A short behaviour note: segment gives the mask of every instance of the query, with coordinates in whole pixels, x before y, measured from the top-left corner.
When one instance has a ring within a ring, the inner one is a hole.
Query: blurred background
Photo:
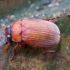
[[[43,18],[48,17],[55,16],[57,12],[61,13],[59,12],[62,11],[66,8],[69,7],[70,1],[68,0],[19,0],[21,1],[17,0],[0,0],[0,23],[5,23],[6,24],[11,23],[8,21],[14,21],[16,19],[20,19],[24,17],[32,17],[36,16],[42,18],[40,17],[45,17]]]
[[[51,17],[49,18],[53,17],[57,17],[55,16],[58,15],[58,17],[61,12],[66,13],[64,16],[58,19],[57,24],[60,30],[61,34],[61,39],[60,46],[61,46],[60,50],[61,54],[66,55],[64,56],[68,57],[69,60],[70,58],[70,0],[0,0],[0,25],[11,25],[14,21],[25,18],[28,17],[26,18],[30,17],[34,18],[35,17],[42,18]],[[43,54],[38,52],[38,53],[34,51],[27,50],[27,49],[22,52],[22,53],[17,55],[15,59],[13,61],[9,61],[9,57],[11,53],[10,51],[9,51],[5,53],[3,53],[2,49],[4,46],[5,42],[5,38],[3,34],[4,30],[4,29],[1,28],[0,31],[0,70],[70,70],[70,63],[68,63],[64,60],[63,59],[58,57],[59,56],[55,56],[55,58],[52,58],[53,55],[49,54]]]

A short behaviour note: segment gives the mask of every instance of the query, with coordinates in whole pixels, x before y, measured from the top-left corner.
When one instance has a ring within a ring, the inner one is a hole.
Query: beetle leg
[[[13,60],[16,54],[15,52],[18,46],[18,42],[14,47],[13,50],[14,52],[11,58],[9,59],[12,60]]]
[[[43,20],[50,21],[54,23],[57,23],[58,19],[56,18],[42,18]]]
[[[14,53],[13,56],[8,60],[13,60],[15,56]]]
[[[18,43],[14,46],[13,51],[13,56],[9,59],[12,60],[14,59],[16,55],[20,53],[22,49],[22,44]]]
[[[17,46],[18,48],[18,43],[14,46],[13,50],[16,50]]]
[[[67,61],[65,62],[70,62],[70,60],[65,56],[59,53],[54,50],[46,50],[46,51],[42,49],[44,52],[42,53],[54,53],[61,58],[63,58],[63,59]]]
[[[8,44],[5,45],[3,49],[3,52],[6,52],[10,45],[9,41]]]
[[[55,53],[57,51],[48,49],[42,48],[40,49],[44,52],[42,53]]]
[[[52,20],[55,18],[51,18],[47,17],[48,18],[42,18],[42,19],[47,21]]]

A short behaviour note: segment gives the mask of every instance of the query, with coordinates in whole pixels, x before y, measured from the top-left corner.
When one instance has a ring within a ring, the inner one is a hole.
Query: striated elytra
[[[54,50],[50,50],[47,48],[54,48],[52,47],[57,48],[56,45],[59,43],[60,39],[60,31],[57,25],[52,22],[42,19],[34,18],[24,18],[23,20],[19,20],[15,22],[10,26],[7,26],[5,29],[5,34],[7,43],[4,47],[3,50],[5,53],[8,48],[10,44],[11,45],[13,44],[11,43],[16,43],[16,44],[13,49],[14,53],[11,59],[12,60],[17,53],[18,52],[17,49],[18,48],[24,47],[25,46],[26,48],[25,44],[30,45],[32,47],[45,49],[46,47],[47,52],[57,52]]]
[[[22,41],[26,43],[27,44],[31,45],[32,46],[46,48],[51,47],[58,44],[60,40],[60,31],[56,24],[53,23],[49,21],[47,21],[40,19],[25,18],[22,20],[20,20],[16,22],[11,25],[11,31],[12,41],[17,42],[21,42]]]

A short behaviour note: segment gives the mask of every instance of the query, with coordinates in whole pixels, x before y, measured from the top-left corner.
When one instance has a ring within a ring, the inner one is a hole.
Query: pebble
[[[39,11],[44,10],[44,8],[42,7],[38,7],[37,5],[36,10]]]
[[[67,46],[66,49],[69,49]]]
[[[49,4],[48,7],[53,7],[55,5],[53,4]]]
[[[15,21],[16,19],[14,15],[11,15],[10,17],[10,21]]]
[[[44,17],[45,17],[45,14],[41,15]]]
[[[16,19],[15,15],[8,15],[7,18],[9,21],[15,21]]]

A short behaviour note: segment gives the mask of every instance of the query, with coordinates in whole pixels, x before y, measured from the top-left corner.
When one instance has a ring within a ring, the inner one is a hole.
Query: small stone
[[[31,18],[35,17],[33,16],[35,15],[31,15]]]
[[[69,49],[67,46],[66,49]]]
[[[53,4],[49,4],[48,7],[53,7],[55,5]]]
[[[57,14],[53,14],[53,17],[56,18]]]
[[[11,15],[10,17],[10,21],[15,21],[16,19],[14,15]]]
[[[45,14],[41,15],[44,17],[45,17]]]
[[[44,8],[42,7],[38,7],[37,5],[36,10],[39,11],[44,10]]]
[[[15,21],[16,19],[17,18],[13,15],[9,15],[8,14],[7,19],[11,21]]]

